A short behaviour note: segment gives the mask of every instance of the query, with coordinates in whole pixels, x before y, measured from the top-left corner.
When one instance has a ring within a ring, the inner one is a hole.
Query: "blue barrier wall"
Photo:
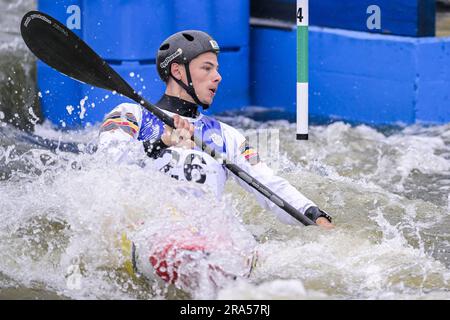
[[[73,24],[74,11],[79,7],[80,19],[79,29],[71,29],[84,40],[138,91],[149,101],[156,102],[164,91],[164,84],[160,81],[156,71],[155,62],[157,49],[161,42],[171,34],[184,29],[199,29],[210,33],[218,42],[221,48],[219,59],[223,81],[218,91],[213,105],[208,112],[219,112],[232,108],[238,108],[249,104],[249,69],[248,65],[249,49],[249,0],[213,0],[209,1],[187,0],[127,0],[40,0],[37,9],[49,14],[68,26]],[[107,91],[82,84],[59,74],[42,63],[38,63],[38,85],[42,94],[41,103],[44,116],[55,124],[69,128],[75,128],[102,121],[104,114],[110,111],[118,103],[129,100]],[[88,98],[83,106],[79,105],[86,95]]]
[[[79,6],[81,17],[80,29],[72,29],[102,56],[138,91],[151,102],[157,102],[165,87],[157,75],[155,64],[156,50],[161,41],[174,32],[184,29],[202,29],[217,39],[221,47],[219,59],[223,79],[213,105],[207,113],[218,113],[252,104],[267,107],[283,107],[288,113],[295,114],[296,53],[296,33],[294,25],[283,23],[277,28],[263,26],[249,28],[249,2],[238,0],[174,0],[170,1],[162,0],[40,0],[38,8],[65,23],[70,21],[74,5]],[[450,64],[450,40],[446,38],[421,38],[392,36],[327,28],[311,27],[309,36],[310,50],[310,107],[310,116],[329,117],[376,124],[397,122],[412,123],[418,121],[443,123],[450,121],[449,98],[450,71],[443,67]],[[38,82],[42,97],[41,102],[43,115],[54,123],[67,128],[75,128],[98,122],[116,105],[128,99],[104,90],[81,84],[56,72],[42,63],[38,63]],[[366,1],[347,0],[337,1],[310,1],[311,20],[328,17],[320,23],[351,28],[352,15],[330,15],[344,7],[359,12]],[[409,19],[399,14],[391,20],[403,23],[414,16],[414,12],[430,11],[431,0],[410,1],[408,5],[402,0],[377,2],[382,9],[397,10],[402,3]],[[252,12],[257,2],[259,8],[268,3],[278,3],[268,12],[277,17],[287,13],[295,20],[294,0],[269,0],[265,1],[252,1]],[[407,23],[409,31],[420,29],[420,18],[412,24]],[[390,30],[402,33],[395,27]],[[385,11],[385,19],[390,17]]]
[[[429,122],[440,122],[442,123],[450,121],[450,38],[442,39],[424,39],[418,42],[417,49],[417,86],[416,115],[418,121]]]
[[[250,84],[251,105],[275,107],[282,107],[292,111],[295,110],[296,100],[296,28],[287,29],[267,28],[252,27],[251,32],[250,75],[251,73]]]
[[[310,1],[310,24],[314,25],[369,32],[413,36],[434,36],[435,32],[435,0],[338,0],[322,0],[318,1]],[[375,13],[371,10],[367,10],[371,5],[376,5],[380,10],[381,29],[369,29],[367,26],[367,19]]]
[[[398,121],[406,123],[413,123],[415,119],[414,109],[416,73],[415,62],[415,42],[414,38],[375,35],[341,30],[323,30],[312,27],[310,41],[310,52],[311,56],[310,65],[310,92],[311,102],[310,109],[312,114],[333,116],[346,119],[372,123],[389,123]]]
[[[130,99],[103,89],[80,83],[69,78],[57,72],[40,61],[38,64],[38,82],[40,91],[42,96],[41,101],[41,105],[43,113],[48,120],[57,125],[64,128],[76,128],[86,126],[88,123],[93,124],[102,120],[105,114],[109,112],[115,106],[123,102],[132,102]],[[156,101],[164,90],[164,83],[160,81],[154,64],[141,64],[137,61],[123,61],[119,64],[111,64],[115,71],[119,73],[133,88],[151,101]],[[82,103],[87,96],[87,100]]]
[[[309,38],[309,46],[310,71],[309,75],[310,117],[333,117],[346,120],[377,124],[384,124],[396,122],[411,123],[419,121],[435,123],[450,122],[450,73],[449,68],[443,67],[450,65],[450,38],[417,38],[381,35],[327,28],[310,27]],[[295,113],[295,83],[296,79],[295,30],[257,27],[251,29],[251,90],[252,104],[268,107],[284,107],[288,112]]]
[[[435,33],[435,0],[309,0],[309,23],[312,25],[376,33],[413,36],[433,36]],[[275,19],[290,22],[295,24],[296,0],[251,0],[251,16],[258,18]],[[371,17],[379,17],[380,24],[378,28],[374,28],[376,20],[372,20]],[[378,6],[379,11],[367,10],[374,5]]]

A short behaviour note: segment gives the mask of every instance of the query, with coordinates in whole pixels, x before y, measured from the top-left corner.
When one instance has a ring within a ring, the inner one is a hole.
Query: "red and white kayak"
[[[144,276],[149,279],[155,279],[168,285],[173,285],[177,288],[191,293],[200,290],[206,290],[205,286],[213,290],[217,290],[231,281],[249,276],[256,262],[256,255],[253,251],[249,254],[236,254],[230,259],[230,247],[223,239],[206,237],[192,228],[186,228],[173,234],[164,236],[156,234],[149,236],[147,241],[136,243],[128,242],[125,246],[132,246],[127,251],[131,258],[126,264],[127,270]],[[126,243],[123,238],[122,244]]]

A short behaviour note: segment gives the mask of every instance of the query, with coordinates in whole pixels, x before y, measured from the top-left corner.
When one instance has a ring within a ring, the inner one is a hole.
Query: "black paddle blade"
[[[72,78],[81,82],[112,91],[115,91],[133,99],[137,95],[124,79],[115,71],[82,40],[65,26],[55,19],[48,15],[38,11],[30,11],[24,15],[21,24],[21,34],[28,48],[41,60],[58,71]]]

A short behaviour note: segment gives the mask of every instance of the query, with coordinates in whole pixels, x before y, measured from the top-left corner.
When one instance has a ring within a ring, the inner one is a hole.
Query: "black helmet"
[[[205,110],[210,106],[200,102],[195,92],[192,82],[189,67],[189,62],[202,53],[211,52],[218,54],[219,52],[219,47],[216,41],[211,36],[204,32],[197,30],[186,30],[175,33],[165,40],[163,42],[158,50],[156,62],[159,76],[165,83],[171,77],[181,86],[187,91],[197,104],[202,105]],[[184,84],[181,80],[174,78],[170,71],[172,62],[173,63],[184,64],[186,69],[188,85]]]

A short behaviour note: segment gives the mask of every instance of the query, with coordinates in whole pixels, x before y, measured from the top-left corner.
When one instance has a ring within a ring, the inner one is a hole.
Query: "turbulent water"
[[[283,121],[258,123],[242,117],[237,123],[244,129],[269,127],[280,129],[280,164],[279,173],[310,198],[334,216],[336,228],[330,231],[312,227],[292,227],[278,222],[270,212],[261,209],[254,199],[234,182],[228,182],[224,199],[217,202],[209,192],[200,198],[179,192],[192,185],[137,166],[115,166],[100,154],[56,152],[47,151],[22,140],[23,133],[9,126],[1,128],[0,171],[4,176],[0,184],[1,203],[0,208],[0,297],[127,299],[132,298],[168,299],[186,297],[185,293],[159,286],[155,282],[132,279],[121,268],[124,259],[118,246],[120,235],[125,230],[132,239],[159,233],[169,233],[188,224],[215,238],[231,237],[233,244],[224,254],[223,263],[226,267],[233,255],[256,245],[259,255],[258,263],[250,278],[231,283],[215,295],[209,296],[203,287],[193,294],[199,298],[274,298],[301,299],[306,298],[421,299],[450,298],[449,242],[450,212],[450,125],[430,127],[412,126],[401,129],[387,136],[370,127],[362,126],[355,127],[339,122],[325,126],[311,126],[309,142],[294,141],[295,125]],[[39,135],[76,143],[81,148],[96,137],[96,128],[77,133],[63,134],[42,125],[35,129]],[[74,265],[79,266],[83,277],[79,288],[71,290],[67,280]],[[171,207],[183,212],[181,219],[174,219]]]
[[[138,166],[115,165],[101,153],[92,154],[90,145],[96,141],[98,127],[92,127],[79,132],[57,132],[47,123],[40,124],[34,102],[33,63],[15,29],[2,28],[0,35],[0,276],[0,299],[182,299],[186,298],[251,299],[450,299],[450,124],[438,126],[413,125],[379,129],[362,125],[351,126],[342,122],[310,126],[310,141],[295,141],[295,125],[284,121],[257,122],[244,117],[221,118],[246,133],[266,129],[279,130],[279,151],[276,163],[268,153],[260,155],[306,196],[333,215],[336,228],[330,231],[314,227],[289,226],[278,222],[271,212],[261,209],[253,197],[234,182],[227,182],[225,196],[219,202],[209,191]],[[212,258],[227,271],[240,273],[238,259],[256,248],[259,260],[250,277],[226,282],[221,290],[215,292],[203,281],[194,291],[186,292],[156,281],[128,275],[123,268],[125,258],[120,247],[121,235],[125,232],[141,252],[156,238],[183,232],[186,228],[199,230],[221,248],[221,254]],[[22,13],[34,6],[34,1],[11,2],[0,0],[0,8],[7,8],[7,15],[2,14],[1,26],[17,25]],[[34,125],[34,134],[52,140],[53,144],[43,143],[25,130]],[[142,163],[152,161],[142,156]]]

